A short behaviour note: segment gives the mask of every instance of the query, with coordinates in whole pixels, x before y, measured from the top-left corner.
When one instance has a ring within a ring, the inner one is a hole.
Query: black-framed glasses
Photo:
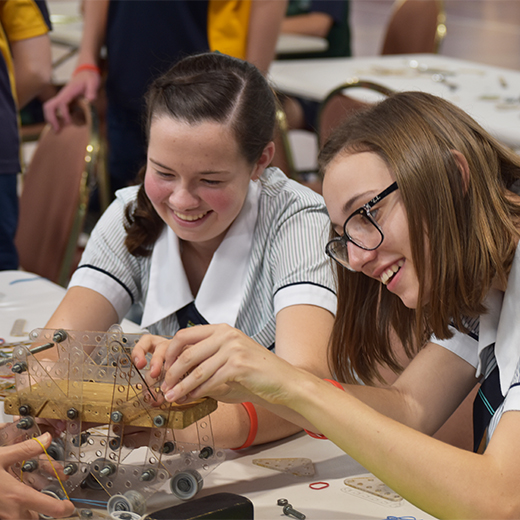
[[[342,266],[352,271],[356,271],[350,265],[348,255],[348,242],[350,241],[359,248],[370,251],[378,248],[384,240],[384,234],[376,219],[377,209],[372,210],[380,201],[398,189],[397,181],[388,187],[350,215],[346,220],[343,226],[344,234],[329,241],[326,246],[326,254]]]

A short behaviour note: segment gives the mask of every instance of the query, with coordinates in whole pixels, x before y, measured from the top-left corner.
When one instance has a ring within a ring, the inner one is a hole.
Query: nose
[[[375,258],[377,254],[377,250],[366,250],[361,248],[349,241],[347,244],[348,256],[350,267],[354,270],[358,272],[362,272],[364,266]]]
[[[180,210],[187,210],[192,209],[197,207],[199,203],[199,198],[196,193],[194,189],[187,184],[177,184],[173,189],[171,193],[169,198],[169,202],[175,209]]]

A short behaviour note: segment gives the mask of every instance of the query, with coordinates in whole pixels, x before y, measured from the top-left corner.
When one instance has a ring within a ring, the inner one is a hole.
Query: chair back
[[[49,125],[45,127],[39,139],[33,156],[24,174],[20,203],[19,222],[15,241],[18,250],[21,268],[39,275],[65,287],[78,258],[78,239],[82,230],[88,207],[89,194],[96,179],[95,172],[101,147],[95,114],[85,100],[77,104],[73,117],[75,124],[69,125],[56,134]]]
[[[386,31],[381,53],[383,55],[426,53],[437,53],[440,45],[446,34],[446,17],[442,0],[395,0],[394,9],[388,25]]]
[[[318,121],[318,135],[320,147],[324,144],[334,129],[354,112],[369,106],[374,102],[379,100],[393,93],[391,89],[383,85],[368,81],[354,79],[335,88],[328,94],[321,104]],[[344,92],[351,89],[364,89],[373,92],[366,92],[362,99],[347,94]]]

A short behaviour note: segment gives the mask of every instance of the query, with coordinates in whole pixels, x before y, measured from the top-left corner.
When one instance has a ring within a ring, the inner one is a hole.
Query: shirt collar
[[[495,355],[499,370],[502,395],[506,395],[514,375],[519,360],[520,330],[518,323],[518,316],[520,316],[520,260],[519,243],[508,279],[507,289],[504,293],[496,289],[491,290],[485,302],[489,312],[481,316],[481,328],[479,338],[479,352],[489,345],[495,341]]]
[[[226,323],[234,327],[243,294],[257,217],[261,187],[260,182],[251,181],[243,207],[214,254],[195,299],[195,305],[202,316],[210,323]],[[153,249],[150,268],[149,285],[143,312],[141,327],[147,327],[169,316],[194,300],[181,260],[179,239],[169,227],[165,226]]]

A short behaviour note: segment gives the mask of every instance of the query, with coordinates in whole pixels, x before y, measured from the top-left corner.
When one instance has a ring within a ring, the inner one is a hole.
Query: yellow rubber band
[[[68,501],[70,499],[65,489],[53,464],[53,462],[46,449],[42,443],[37,437],[33,437],[33,439],[37,441],[39,443],[48,459],[49,462],[62,489]]]

